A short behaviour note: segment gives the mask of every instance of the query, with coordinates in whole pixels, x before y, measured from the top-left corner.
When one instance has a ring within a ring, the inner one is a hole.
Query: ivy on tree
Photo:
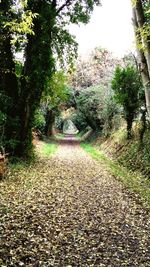
[[[132,66],[127,66],[126,68],[122,68],[118,66],[116,69],[113,80],[112,81],[112,89],[114,90],[115,94],[115,98],[117,102],[118,103],[122,105],[123,109],[123,114],[125,119],[127,123],[127,137],[129,140],[132,136],[131,132],[132,128],[133,121],[135,117],[136,113],[139,103],[138,98],[140,89],[142,88],[140,77],[136,69]]]

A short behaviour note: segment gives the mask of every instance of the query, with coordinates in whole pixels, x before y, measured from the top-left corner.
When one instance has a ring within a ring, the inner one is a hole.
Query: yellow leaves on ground
[[[134,196],[128,192],[125,188],[105,171],[100,163],[95,161],[89,156],[74,141],[69,139],[62,142],[57,151],[51,158],[43,158],[41,155],[35,164],[11,170],[6,179],[1,182],[0,187],[0,230],[1,234],[0,249],[0,266],[8,266],[75,267],[92,267],[127,266],[131,267],[138,266],[148,267],[150,262],[150,242],[149,238],[150,226],[150,217],[148,211],[144,209],[134,200]]]

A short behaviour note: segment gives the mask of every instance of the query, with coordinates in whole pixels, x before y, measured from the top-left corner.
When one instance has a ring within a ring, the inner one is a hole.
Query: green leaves
[[[142,1],[136,0],[134,4],[133,9],[135,11],[135,15],[137,18],[136,32],[135,36],[136,34],[137,47],[138,49],[143,51],[147,53],[148,52],[149,54],[149,47],[150,29],[150,14],[149,16],[150,10],[150,5],[149,1]]]
[[[15,1],[11,0],[7,1],[2,0],[2,5],[3,9],[2,16],[3,36],[6,36],[6,40],[9,44],[9,54],[7,50],[7,56],[12,53],[12,62],[13,60],[13,51],[21,49],[24,53],[24,62],[21,75],[17,73],[16,84],[18,95],[16,110],[20,124],[17,130],[15,128],[15,135],[19,140],[20,147],[18,147],[18,153],[27,154],[27,150],[32,147],[31,132],[36,109],[39,107],[42,96],[46,90],[50,92],[50,104],[57,109],[61,99],[66,100],[66,96],[64,82],[62,74],[56,77],[56,71],[60,66],[67,70],[73,67],[74,61],[77,55],[77,43],[74,38],[67,29],[67,26],[71,23],[87,23],[93,10],[94,6],[99,4],[99,1],[84,0],[80,1],[64,0],[66,1],[26,0]],[[11,91],[12,96],[15,92],[14,87]],[[9,136],[14,135],[13,129]],[[4,45],[5,49],[8,46]],[[10,132],[12,127],[9,128]],[[14,99],[16,99],[14,94]]]
[[[20,19],[19,20],[21,21],[16,20],[18,19],[11,20],[13,21],[7,22],[5,23],[5,27],[9,27],[11,32],[21,34],[34,34],[34,32],[32,28],[33,28],[33,19],[39,14],[34,14],[30,11],[28,11],[23,13],[22,14]]]
[[[125,67],[127,68],[122,69],[118,66],[116,69],[114,78],[112,81],[112,88],[115,92],[115,97],[118,102],[123,105],[127,105],[127,101],[131,106],[131,102],[135,105],[137,106],[138,98],[138,92],[141,88],[142,86],[139,74],[135,68],[131,66]]]
[[[66,28],[63,28],[61,24],[59,25],[54,27],[52,45],[54,53],[56,52],[56,56],[57,60],[63,69],[67,69],[67,70],[73,67],[75,58],[77,57],[77,51],[78,45],[76,41],[74,36],[72,36]]]
[[[141,104],[139,100],[139,93],[142,88],[141,79],[139,74],[137,70],[132,66],[128,66],[125,68],[120,68],[119,65],[116,69],[114,77],[112,81],[112,89],[114,90],[115,94],[114,96],[116,100],[116,102],[120,104],[123,108],[123,114],[127,122],[128,138],[130,138],[130,134],[132,127],[132,123],[139,105]]]
[[[47,100],[50,104],[52,108],[53,107],[57,106],[62,102],[66,100],[67,100],[68,96],[67,95],[68,91],[67,90],[67,77],[63,71],[58,71],[54,73],[53,74],[51,78],[47,77],[47,81],[46,83],[45,90],[43,93],[43,100]]]

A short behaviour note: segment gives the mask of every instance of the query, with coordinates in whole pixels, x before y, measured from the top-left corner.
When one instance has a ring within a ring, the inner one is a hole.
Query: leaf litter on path
[[[150,220],[149,211],[143,208],[125,188],[100,165],[100,163],[95,161],[80,148],[78,144],[69,143],[69,140],[60,145],[55,155],[49,158],[45,158],[39,157],[38,161],[31,167],[11,171],[5,180],[1,181],[0,188],[0,266],[5,266],[62,267],[119,267],[124,266],[135,267],[150,267]]]

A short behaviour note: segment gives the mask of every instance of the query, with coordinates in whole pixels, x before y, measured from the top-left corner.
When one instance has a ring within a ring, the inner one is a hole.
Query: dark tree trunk
[[[132,139],[132,128],[133,120],[134,116],[132,114],[128,114],[130,115],[126,116],[127,128],[127,137],[128,141],[130,139]]]
[[[41,97],[45,87],[45,82],[48,76],[50,78],[54,69],[54,64],[52,56],[51,41],[51,18],[47,11],[50,5],[45,1],[30,1],[30,7],[33,12],[40,14],[34,20],[34,25],[33,32],[34,30],[34,35],[27,36],[28,41],[27,46],[25,52],[25,62],[23,72],[23,78],[21,81],[21,91],[19,104],[19,108],[21,125],[20,132],[19,136],[20,140],[19,144],[16,150],[16,154],[20,156],[29,156],[32,148],[32,125],[34,118],[35,112],[37,108],[40,104]],[[47,4],[49,6],[45,12]],[[46,26],[43,28],[43,24]]]
[[[47,110],[46,119],[46,123],[45,127],[44,132],[46,136],[51,136],[53,134],[52,131],[53,124],[55,120],[55,115],[53,110],[49,109]]]
[[[139,135],[140,139],[140,148],[143,144],[143,140],[144,134],[146,130],[146,110],[143,110],[142,112],[141,121],[141,125],[142,123],[141,127],[142,126],[140,130],[140,137]]]
[[[149,118],[150,120],[150,76],[149,74],[147,61],[145,55],[143,51],[138,48],[138,44],[137,47],[138,60],[139,70],[141,74],[143,84],[145,93],[146,105]],[[139,31],[139,27],[137,19],[137,11],[136,13],[135,8],[133,8],[133,22],[135,33],[135,34],[136,39],[141,40],[142,43],[142,38]],[[142,24],[144,23],[144,19],[142,14]],[[140,24],[141,26],[141,23]]]
[[[134,8],[137,21],[138,28],[141,29],[145,26],[147,22],[146,21],[145,15],[144,12],[143,4],[141,0],[136,0],[136,3]],[[150,77],[150,37],[148,36],[143,37],[141,33],[141,41],[143,45],[144,43],[144,52],[147,63],[149,75]]]
[[[13,55],[11,47],[11,35],[8,27],[4,27],[1,24],[0,46],[0,101],[0,108],[2,113],[6,114],[6,120],[4,128],[4,138],[5,136],[4,144],[7,151],[12,152],[18,135],[19,122],[17,105],[18,101],[18,96],[19,90],[17,78],[15,72],[15,64],[13,59]],[[9,2],[5,1],[1,1],[1,11],[6,21],[7,21],[8,12],[10,8],[10,0]],[[12,141],[14,141],[14,145],[12,145]]]

